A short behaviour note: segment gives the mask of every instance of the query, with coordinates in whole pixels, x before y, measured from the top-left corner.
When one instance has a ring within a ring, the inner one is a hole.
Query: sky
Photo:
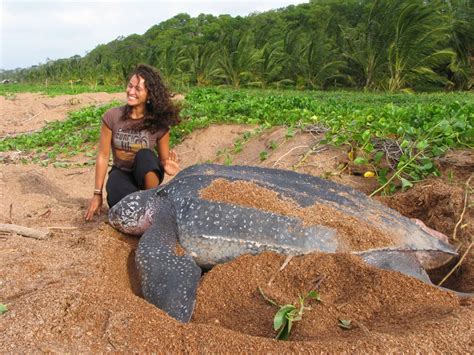
[[[0,0],[0,69],[24,68],[43,63],[50,59],[68,58],[75,55],[83,56],[100,44],[104,44],[114,40],[119,36],[127,36],[134,33],[143,34],[152,26],[170,18],[179,13],[187,13],[193,17],[203,13],[216,15],[225,14],[245,16],[254,12],[260,12],[292,5],[310,2],[302,0],[193,0],[189,1],[149,0],[104,0],[100,1],[80,0],[73,1],[65,0],[52,1],[36,0]]]

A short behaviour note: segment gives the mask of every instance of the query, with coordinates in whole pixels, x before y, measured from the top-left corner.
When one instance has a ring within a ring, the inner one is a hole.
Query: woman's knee
[[[146,188],[147,184],[145,180],[146,175],[150,173],[156,174],[158,180],[158,184],[161,183],[164,177],[164,170],[162,165],[160,161],[155,152],[149,149],[140,149],[136,154],[134,162],[134,176],[140,188]]]
[[[146,161],[158,159],[156,154],[153,150],[146,148],[142,148],[144,149],[140,149],[136,154],[134,160],[134,165],[136,165],[141,162],[144,161]]]
[[[109,177],[106,184],[107,200],[109,207],[111,207],[121,200],[124,197],[131,193],[138,191],[139,189],[132,177],[131,174],[121,171],[118,169],[111,169],[113,170],[109,173]]]

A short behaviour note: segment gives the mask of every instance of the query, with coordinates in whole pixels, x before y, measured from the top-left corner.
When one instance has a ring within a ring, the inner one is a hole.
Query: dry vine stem
[[[453,240],[457,240],[457,231],[458,227],[461,223],[464,217],[465,212],[467,208],[467,204],[469,199],[469,195],[470,181],[473,176],[472,174],[466,182],[464,204],[462,212],[459,220],[456,224],[453,232],[453,236],[452,238]]]
[[[278,158],[272,166],[273,167],[275,167],[280,161],[282,159],[289,154],[294,150],[301,148],[308,148],[308,146],[306,145],[302,145],[300,146],[294,147],[284,154]]]
[[[468,254],[473,244],[473,242],[471,242],[469,246],[462,256],[458,262],[451,270],[438,284],[438,286],[441,286],[454,272],[457,268],[459,268],[465,258]]]
[[[67,226],[53,226],[51,227],[46,227],[50,230],[77,230],[78,228],[79,227]]]
[[[326,150],[328,149],[327,147],[323,147],[317,150],[318,149],[314,149],[318,146],[319,142],[318,142],[309,149],[305,154],[302,159],[299,160],[292,168],[292,170],[295,170],[303,165],[303,164],[311,154],[316,153],[316,154]]]
[[[278,273],[282,271],[288,264],[292,259],[295,256],[291,254],[288,254],[286,258],[283,263],[279,269],[270,279],[267,284],[269,286],[270,286],[276,277]]]
[[[40,240],[44,240],[50,236],[50,232],[48,231],[38,230],[26,227],[13,224],[1,224],[0,222],[0,231],[5,232],[14,233],[27,237]]]

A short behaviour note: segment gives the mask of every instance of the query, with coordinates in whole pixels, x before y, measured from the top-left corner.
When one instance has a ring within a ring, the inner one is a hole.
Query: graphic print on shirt
[[[119,128],[114,137],[114,145],[116,150],[117,158],[123,161],[133,161],[136,152],[144,148],[149,148],[149,139],[147,134],[143,131],[138,131]]]
[[[115,133],[114,142],[116,149],[134,152],[135,153],[141,149],[149,147],[148,137],[145,132],[141,131],[129,130],[124,130],[121,128]]]

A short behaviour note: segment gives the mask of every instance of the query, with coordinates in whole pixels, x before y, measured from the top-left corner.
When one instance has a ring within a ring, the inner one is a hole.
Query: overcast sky
[[[189,1],[147,0],[123,0],[119,1],[105,0],[100,1],[80,0],[73,1],[67,0],[52,1],[32,0],[0,0],[0,68],[7,69],[22,68],[45,62],[47,58],[53,59],[68,58],[77,54],[82,56],[100,44],[107,43],[122,35],[126,36],[134,33],[142,34],[152,26],[172,17],[179,13],[187,13],[193,17],[203,13],[216,15],[225,14],[245,16],[253,12],[261,12],[294,4],[305,3],[309,0],[259,0],[255,1],[241,0],[193,0]]]

